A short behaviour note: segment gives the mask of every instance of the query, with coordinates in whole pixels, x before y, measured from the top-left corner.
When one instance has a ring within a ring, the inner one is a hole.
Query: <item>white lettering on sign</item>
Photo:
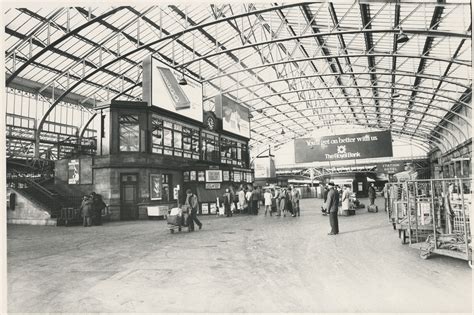
[[[338,159],[355,158],[359,157],[362,155],[358,152],[355,153],[349,152],[345,153],[342,154],[340,153],[330,154],[325,154],[326,159]]]

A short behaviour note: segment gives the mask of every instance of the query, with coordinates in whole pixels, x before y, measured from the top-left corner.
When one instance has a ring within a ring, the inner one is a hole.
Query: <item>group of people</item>
[[[272,217],[272,212],[276,212],[276,216],[281,216],[282,214],[285,218],[287,214],[292,214],[292,217],[300,216],[300,208],[299,203],[301,196],[299,190],[292,187],[287,188],[275,189],[267,189],[264,194],[265,216],[269,213]]]
[[[81,214],[83,218],[83,226],[86,227],[94,225],[102,225],[102,211],[106,206],[103,200],[101,195],[93,192],[89,195],[84,195],[82,201],[80,209],[81,210]]]

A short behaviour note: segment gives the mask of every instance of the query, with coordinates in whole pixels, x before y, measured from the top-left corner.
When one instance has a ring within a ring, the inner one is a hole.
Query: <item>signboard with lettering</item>
[[[215,189],[219,189],[221,188],[221,184],[219,183],[206,183],[205,185],[205,189],[211,189],[209,190]]]
[[[390,131],[384,131],[380,132],[374,132],[351,134],[328,136],[322,137],[318,140],[310,138],[295,139],[294,145],[295,147],[295,163],[302,163],[320,161],[330,161],[384,157],[389,157],[393,156],[392,145],[392,140]]]
[[[79,168],[79,160],[70,160],[68,164],[68,184],[78,184],[79,182],[80,177]]]
[[[272,157],[257,157],[254,161],[254,170],[255,178],[275,178],[276,176],[276,170],[274,161]]]

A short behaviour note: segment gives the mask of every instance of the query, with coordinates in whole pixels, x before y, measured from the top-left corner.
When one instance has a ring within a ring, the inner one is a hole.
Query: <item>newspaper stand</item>
[[[430,194],[429,199],[430,203],[429,214],[419,221],[415,215],[415,220],[411,222],[411,228],[414,232],[415,237],[410,238],[410,247],[415,248],[420,250],[420,258],[426,259],[435,254],[452,257],[468,261],[469,264],[472,268],[472,254],[470,224],[471,194],[471,179],[468,178],[464,179],[456,178],[454,179],[448,179],[430,180]],[[416,237],[418,232],[425,226],[432,227],[426,238]],[[430,224],[422,224],[428,221],[430,221]]]

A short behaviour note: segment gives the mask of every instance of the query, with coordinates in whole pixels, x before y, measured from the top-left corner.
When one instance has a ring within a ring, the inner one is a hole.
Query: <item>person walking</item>
[[[299,190],[294,188],[291,191],[291,197],[290,197],[292,204],[293,213],[292,215],[293,217],[300,216],[300,209],[299,205],[300,195]]]
[[[81,214],[83,218],[83,226],[85,227],[92,226],[92,222],[91,218],[92,212],[92,201],[90,197],[86,195],[85,195],[81,204],[80,211],[81,209]]]
[[[280,200],[279,205],[280,203],[280,212],[284,213],[283,214],[283,217],[286,217],[287,210],[287,206],[286,202],[288,198],[287,199],[287,194],[286,189],[282,188],[280,191],[279,200]]]
[[[249,186],[247,192],[245,194],[245,199],[247,204],[248,214],[253,214],[253,210],[252,195],[253,190],[251,186]]]
[[[272,197],[273,197],[269,189],[267,189],[264,194],[264,198],[265,212],[265,216],[267,215],[267,211],[269,211],[271,217],[272,215],[272,208],[271,210],[272,204]]]
[[[368,195],[370,206],[372,206],[374,205],[374,201],[376,198],[376,192],[374,187],[374,183],[371,183],[368,189]]]
[[[327,197],[329,190],[328,186],[326,186],[328,185],[324,186],[323,197],[322,214],[325,215],[329,214],[328,213],[326,206],[327,201]]]
[[[241,186],[238,195],[238,207],[240,212],[243,213],[245,210],[247,206],[246,205],[246,199],[245,194],[246,194],[243,186]]]
[[[192,231],[194,230],[194,221],[199,226],[199,230],[203,229],[202,228],[202,224],[197,217],[198,207],[198,199],[196,195],[192,193],[191,189],[187,189],[186,192],[186,199],[185,204],[189,210],[190,212],[190,216],[188,224],[189,224],[189,230]]]
[[[101,194],[97,194],[94,192],[91,193],[92,207],[92,221],[93,225],[102,225],[102,211],[106,206],[107,205],[103,202]]]
[[[258,215],[259,207],[260,193],[258,188],[254,188],[256,189],[253,189],[251,197],[252,207],[253,212],[251,213],[254,215]]]
[[[390,198],[389,191],[389,187],[388,189],[389,184],[387,182],[384,186],[383,190],[384,200],[385,208],[385,212],[388,212],[389,210]]]
[[[343,191],[342,194],[342,202],[341,209],[344,213],[345,210],[348,211],[350,207],[350,188],[347,186],[345,186]]]
[[[329,235],[336,235],[339,233],[338,218],[339,197],[339,193],[335,190],[333,182],[329,182],[329,189],[327,197],[326,208],[329,213],[329,217],[331,229],[331,232],[327,234]]]
[[[224,212],[226,216],[227,217],[228,217],[232,216],[231,207],[232,201],[232,197],[230,192],[228,188],[227,188],[223,197],[224,201],[223,200],[224,206]]]

